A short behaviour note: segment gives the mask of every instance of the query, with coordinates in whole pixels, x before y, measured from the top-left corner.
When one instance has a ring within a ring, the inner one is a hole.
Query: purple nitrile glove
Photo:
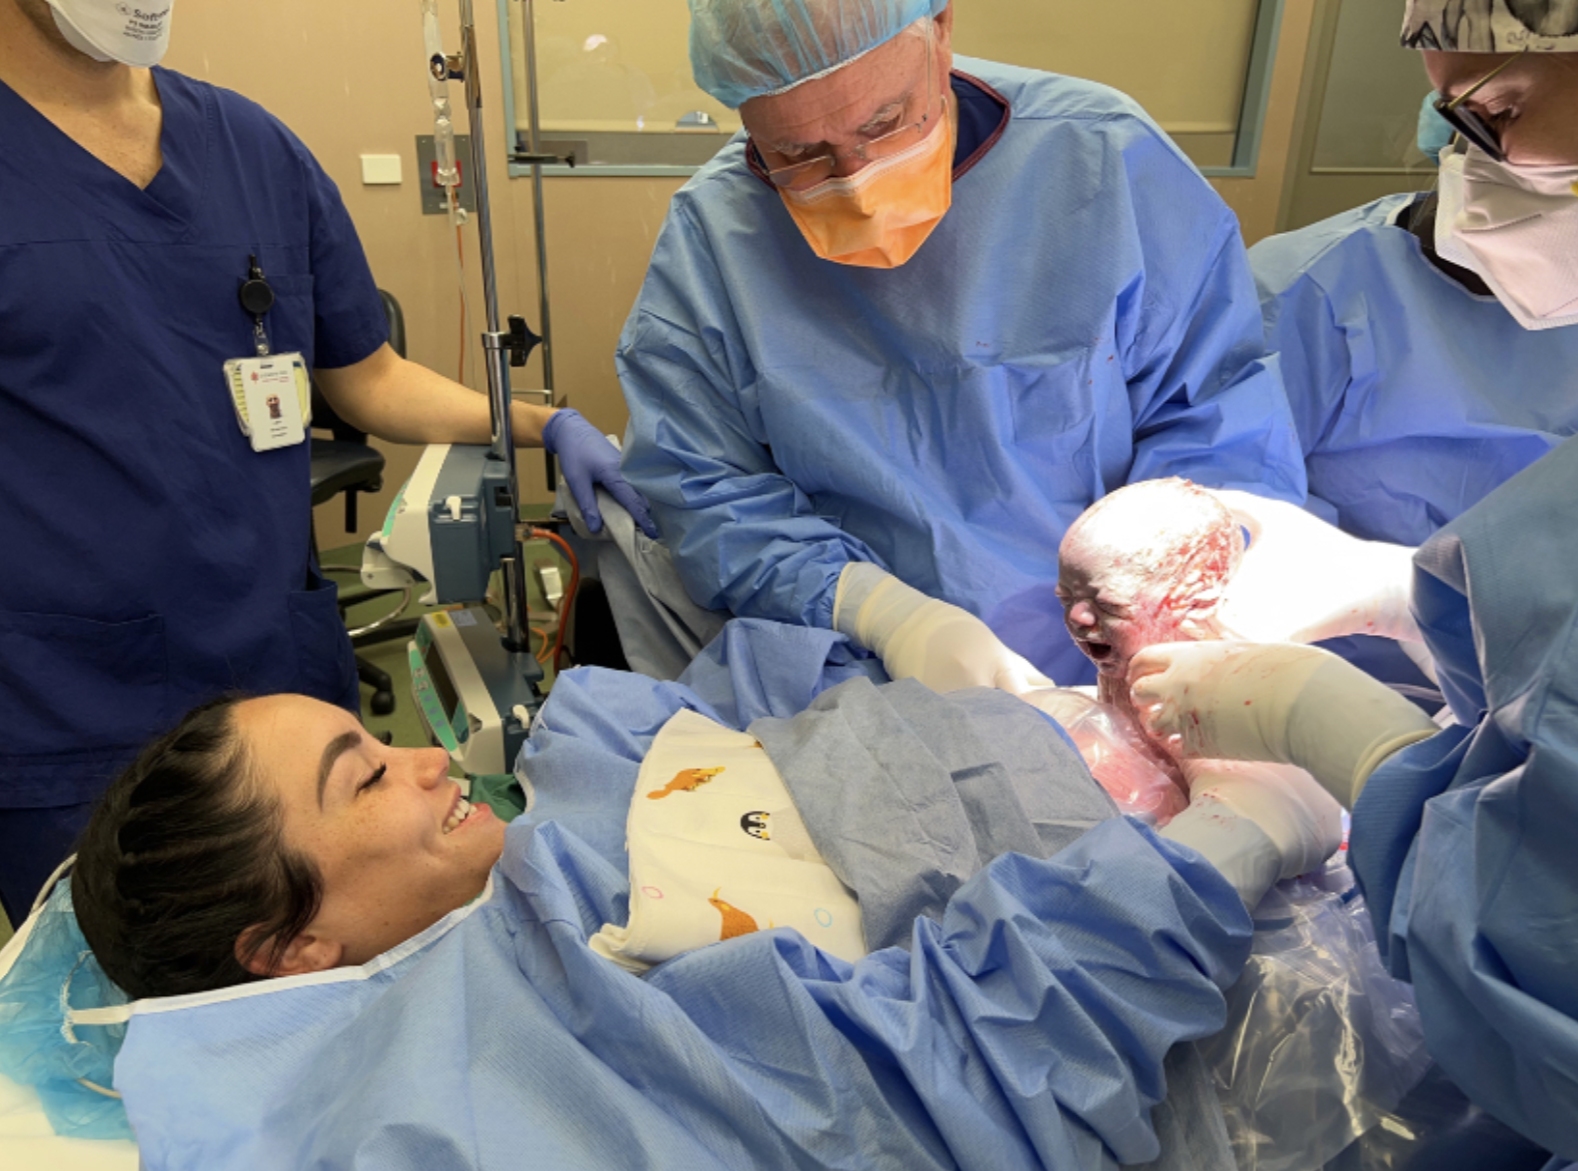
[[[590,530],[599,533],[604,524],[595,498],[595,487],[600,485],[624,507],[647,536],[656,540],[658,533],[644,498],[624,479],[620,471],[620,453],[607,437],[600,433],[576,410],[562,407],[552,414],[543,429],[543,444],[548,453],[558,458],[563,474]]]

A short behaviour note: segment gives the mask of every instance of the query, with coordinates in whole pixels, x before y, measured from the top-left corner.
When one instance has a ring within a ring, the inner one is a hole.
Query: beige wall
[[[262,7],[229,0],[183,0],[175,24],[169,67],[242,92],[277,114],[303,139],[341,189],[379,282],[398,297],[406,312],[410,357],[454,377],[461,346],[454,231],[443,217],[420,216],[414,138],[432,130],[424,82],[419,10],[415,0],[274,0]],[[552,308],[557,337],[556,380],[560,397],[607,431],[621,432],[626,418],[611,358],[620,327],[635,296],[669,198],[682,180],[645,178],[558,178],[545,181]],[[1206,39],[1225,28],[1223,77],[1241,80],[1248,0],[1210,0],[1209,21],[1192,4],[1156,17],[1154,0],[1124,0],[1137,26],[1148,19],[1144,54],[1110,45],[1110,80],[1131,86],[1165,121],[1206,129],[1229,116],[1222,84],[1177,67],[1168,45],[1179,38]],[[489,0],[476,0],[483,57],[501,313],[520,312],[535,325],[538,317],[531,183],[506,179],[502,153],[503,109],[495,9]],[[1313,0],[1289,0],[1259,176],[1253,180],[1218,180],[1216,186],[1240,216],[1251,241],[1272,230],[1285,169]],[[971,0],[959,15],[961,51],[997,52],[989,13],[1017,5],[1027,34],[1049,53],[1056,49],[1061,27],[1044,0]],[[469,299],[467,383],[482,387],[476,338],[482,309],[474,229],[465,230]],[[418,453],[382,444],[390,461],[385,493],[363,502],[359,538],[378,524]],[[396,188],[361,184],[359,155],[399,153],[404,163],[404,182]],[[349,542],[338,501],[319,510],[320,541],[325,549]],[[528,452],[521,465],[528,500],[548,499],[540,456]],[[456,47],[457,4],[445,3],[446,45]],[[540,386],[539,365],[516,372],[518,386]],[[1103,74],[1060,59],[1050,64],[1091,75]],[[1128,83],[1116,71],[1120,65],[1137,79]]]
[[[1305,66],[1299,125],[1284,187],[1279,229],[1292,230],[1392,193],[1429,189],[1435,181],[1436,163],[1419,152],[1416,145],[1419,104],[1430,87],[1419,52],[1399,47],[1396,32],[1402,17],[1401,0],[1316,0],[1316,13]]]
[[[1160,4],[1152,0],[1105,0],[1101,4],[1049,3],[1044,0],[965,0],[956,6],[955,50],[961,54],[1098,81],[1134,97],[1200,167],[1231,164],[1259,0],[1192,0],[1185,4]]]

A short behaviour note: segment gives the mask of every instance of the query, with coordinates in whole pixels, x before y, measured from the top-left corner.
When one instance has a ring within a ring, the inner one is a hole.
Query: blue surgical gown
[[[141,190],[82,149],[10,89],[0,84],[0,541],[7,559],[0,583],[0,809],[88,802],[135,750],[196,702],[226,689],[299,692],[356,706],[354,665],[331,587],[309,568],[310,483],[307,445],[256,454],[240,432],[222,372],[225,361],[253,355],[253,322],[237,298],[254,254],[278,298],[265,323],[274,352],[300,352],[310,365],[343,366],[364,359],[385,341],[388,329],[363,252],[335,187],[297,139],[268,113],[239,96],[162,69],[153,71],[163,109],[162,170]]]
[[[710,609],[828,627],[837,577],[850,560],[874,561],[918,589],[978,613],[1007,644],[1064,683],[1094,677],[1067,635],[1056,594],[1057,549],[1066,527],[1095,499],[1130,480],[1172,475],[1302,501],[1305,475],[1274,362],[1268,359],[1236,220],[1172,143],[1127,98],[1093,83],[960,58],[965,83],[989,87],[1007,109],[1001,131],[955,169],[953,206],[912,260],[896,270],[857,269],[816,258],[772,186],[751,169],[743,137],[729,145],[676,195],[616,355],[631,418],[623,471],[649,499],[692,598]]]
[[[1578,534],[1573,511],[1578,495],[1578,443],[1575,438],[1515,477],[1436,535],[1415,557],[1414,608],[1459,724],[1394,755],[1373,774],[1355,806],[1350,853],[1395,973],[1412,980],[1430,1052],[1476,1103],[1541,1146],[1569,1159],[1578,1159],[1578,744]]]
[[[1394,221],[1424,197],[1406,193],[1385,198],[1309,227],[1260,242],[1249,253],[1262,304],[1268,350],[1280,354],[1282,374],[1307,464],[1311,508],[1358,537],[1415,546],[1578,430],[1578,327],[1526,332],[1495,298],[1473,294],[1426,259],[1419,238]]]

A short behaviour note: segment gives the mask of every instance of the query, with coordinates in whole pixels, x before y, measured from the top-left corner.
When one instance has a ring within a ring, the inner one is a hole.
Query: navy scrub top
[[[238,305],[238,288],[255,253],[278,299],[265,320],[274,353],[300,351],[310,366],[341,367],[367,358],[387,340],[387,323],[360,243],[336,188],[302,144],[277,120],[247,99],[168,71],[153,71],[163,106],[163,169],[144,191],[101,163],[0,83],[0,612],[0,808],[58,806],[92,799],[148,739],[173,724],[188,707],[225,690],[296,691],[356,708],[354,659],[335,605],[335,592],[309,564],[310,480],[307,444],[256,454],[240,432],[221,372],[225,360],[253,355],[253,321]]]

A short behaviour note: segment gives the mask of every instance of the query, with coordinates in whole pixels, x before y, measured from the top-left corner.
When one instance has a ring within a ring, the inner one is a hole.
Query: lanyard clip
[[[249,259],[248,277],[240,284],[239,299],[244,311],[253,317],[255,344],[258,356],[269,356],[269,345],[263,319],[275,303],[275,295],[257,261],[256,255],[251,255]]]

